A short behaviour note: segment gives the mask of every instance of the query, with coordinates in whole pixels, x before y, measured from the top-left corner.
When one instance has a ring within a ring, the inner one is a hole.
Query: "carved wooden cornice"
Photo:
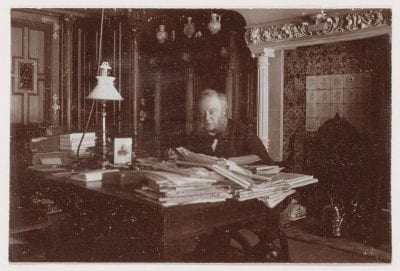
[[[73,28],[77,20],[77,17],[71,14],[68,15],[62,17],[63,21],[63,22],[65,26],[67,31],[69,32],[72,31]]]
[[[277,25],[257,26],[249,26],[245,34],[245,39],[248,46],[261,45],[266,45],[265,48],[276,43],[289,42],[295,42],[296,40],[315,39],[340,33],[342,34],[360,31],[364,31],[368,29],[383,27],[391,25],[391,10],[387,9],[375,9],[373,10],[363,10],[357,11],[355,10],[351,13],[336,15],[330,15],[323,13],[312,16],[309,20],[298,23],[286,23]]]

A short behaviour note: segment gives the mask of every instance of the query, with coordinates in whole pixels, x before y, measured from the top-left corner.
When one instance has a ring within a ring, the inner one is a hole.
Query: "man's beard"
[[[198,127],[198,133],[201,134],[211,134],[209,133],[216,134],[220,134],[218,135],[224,134],[227,126],[227,118],[225,117],[220,117],[217,122],[215,129],[211,130],[207,130],[205,121],[200,121]]]

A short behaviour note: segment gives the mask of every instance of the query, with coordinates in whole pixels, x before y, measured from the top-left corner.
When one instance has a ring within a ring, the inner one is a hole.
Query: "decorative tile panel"
[[[325,89],[323,90],[319,90],[318,93],[318,102],[321,103],[331,103],[331,90],[329,89]]]
[[[306,92],[307,97],[306,98],[306,102],[310,104],[313,103],[318,103],[318,91],[316,90],[311,90]]]
[[[343,89],[331,89],[331,103],[337,103],[342,104],[343,102]]]
[[[343,88],[352,88],[356,87],[356,79],[355,74],[345,74],[343,80],[344,78],[343,82],[344,80]]]
[[[342,89],[343,87],[343,76],[342,74],[338,74],[336,75],[332,75],[331,78],[331,88],[334,89]]]
[[[318,89],[330,89],[330,76],[328,75],[324,75],[322,76],[317,76],[318,85]]]
[[[318,83],[317,80],[317,76],[307,76],[306,81],[306,89],[309,90],[316,90],[317,88]]]
[[[322,125],[327,119],[332,118],[337,114],[347,119],[353,123],[356,128],[363,129],[367,126],[364,120],[368,118],[367,108],[370,103],[370,84],[371,82],[369,73],[354,73],[352,74],[339,74],[329,75],[307,76],[306,79],[309,88],[306,89],[306,131],[313,131]],[[315,88],[315,82],[317,82],[317,90],[311,90]]]

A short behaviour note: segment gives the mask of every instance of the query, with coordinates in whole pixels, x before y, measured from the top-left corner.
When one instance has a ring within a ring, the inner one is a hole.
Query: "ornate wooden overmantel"
[[[341,13],[331,15],[323,13],[313,15],[304,20],[296,20],[296,22],[291,22],[276,24],[251,25],[246,27],[245,40],[252,54],[256,56],[263,53],[263,48],[280,49],[278,50],[294,49],[298,47],[305,46],[366,38],[386,34],[391,34],[391,11],[387,9],[381,9],[367,10],[362,9],[358,10],[348,10],[352,12],[341,11]]]

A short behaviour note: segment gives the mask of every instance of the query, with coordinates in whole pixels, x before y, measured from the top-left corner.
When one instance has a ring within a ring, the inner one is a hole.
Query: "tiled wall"
[[[382,56],[387,53],[389,41],[386,35],[375,38],[324,45],[301,47],[295,50],[285,51],[284,80],[284,110],[283,123],[284,159],[289,155],[289,138],[296,133],[296,141],[300,140],[306,136],[306,120],[313,109],[307,107],[307,79],[308,81],[308,90],[321,91],[321,95],[313,97],[319,101],[311,101],[311,93],[309,92],[308,102],[312,104],[319,104],[320,98],[327,97],[330,90],[330,105],[336,104],[339,115],[342,109],[340,109],[355,91],[345,91],[345,86],[349,89],[365,88],[361,84],[368,83],[370,79],[363,83],[363,76],[371,77],[370,97],[374,104],[378,104],[376,92],[386,79],[386,85],[390,84],[390,77],[388,77],[388,63]],[[363,113],[361,107],[349,107],[347,112],[343,106],[343,113],[352,119]],[[295,160],[301,161],[303,154],[302,144],[295,144]],[[332,111],[322,106],[320,110],[327,111],[321,115],[321,122],[332,115]],[[332,98],[332,92],[340,92],[337,103]],[[295,170],[302,171],[301,165],[295,165]],[[343,88],[338,80],[343,79]],[[372,107],[371,114],[377,113]],[[343,98],[339,97],[343,90]],[[332,81],[334,86],[332,91]],[[313,126],[309,122],[309,127]],[[350,80],[353,76],[354,81]]]
[[[330,118],[332,118],[337,114],[341,117],[345,118],[351,124],[361,132],[367,133],[370,128],[371,118],[370,105],[371,101],[370,97],[371,87],[371,73],[359,73],[355,74],[338,74],[330,75],[306,76],[306,132],[314,132]]]

